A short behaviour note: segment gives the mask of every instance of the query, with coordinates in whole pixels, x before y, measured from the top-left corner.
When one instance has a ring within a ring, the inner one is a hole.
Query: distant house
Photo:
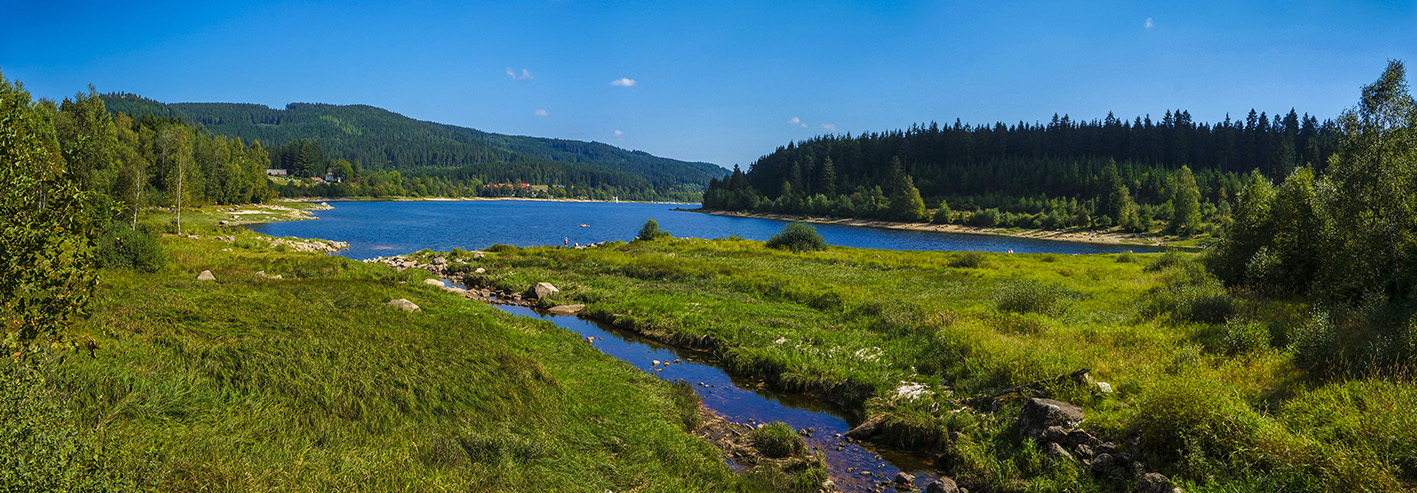
[[[266,175],[271,176],[287,176],[287,169],[266,169],[265,171]]]
[[[324,176],[324,181],[328,183],[341,183],[343,178],[336,177],[331,171]]]

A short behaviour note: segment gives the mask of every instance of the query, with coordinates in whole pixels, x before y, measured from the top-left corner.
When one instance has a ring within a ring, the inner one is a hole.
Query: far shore
[[[988,235],[1070,242],[1117,245],[1132,245],[1152,247],[1168,247],[1192,249],[1204,248],[1191,245],[1178,245],[1160,238],[1116,231],[1070,230],[1034,230],[1011,228],[990,228],[952,224],[910,223],[870,219],[815,217],[781,214],[748,213],[733,211],[699,209],[678,209],[683,211],[730,217],[739,217],[849,226],[950,233]]]
[[[277,198],[277,202],[300,202],[311,203],[334,202],[446,202],[469,201],[529,201],[552,202],[589,203],[626,203],[649,204],[686,205],[699,205],[696,203],[663,201],[605,200],[565,198],[492,197],[342,197],[338,198],[322,197],[295,197],[293,198]]]

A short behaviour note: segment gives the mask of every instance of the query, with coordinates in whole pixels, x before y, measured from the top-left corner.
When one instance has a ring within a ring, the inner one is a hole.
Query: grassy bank
[[[42,379],[24,378],[44,413],[42,429],[74,431],[64,448],[84,450],[84,467],[121,476],[121,489],[194,490],[722,491],[770,490],[787,480],[776,470],[736,476],[721,459],[718,449],[683,429],[698,405],[672,386],[597,351],[576,336],[549,323],[514,317],[423,284],[426,271],[404,271],[317,254],[280,251],[244,229],[214,230],[188,224],[201,239],[160,237],[171,262],[155,273],[103,270],[91,316],[67,336],[87,351],[51,351],[39,359]],[[397,297],[413,301],[423,310],[409,313],[383,305]],[[216,281],[195,280],[202,270],[211,270]],[[24,373],[7,361],[6,375]]]
[[[1128,489],[1131,479],[1092,476],[1078,460],[1045,460],[1041,444],[1019,437],[1015,422],[1022,395],[1048,395],[1083,406],[1088,414],[1083,427],[1194,491],[1404,490],[1417,486],[1417,410],[1399,403],[1417,397],[1410,372],[1347,380],[1319,380],[1296,368],[1290,343],[1310,308],[1303,300],[1269,301],[1223,290],[1188,254],[1036,255],[884,251],[840,248],[797,254],[764,248],[758,241],[663,239],[586,249],[494,247],[482,264],[488,272],[469,281],[520,290],[538,280],[555,283],[563,293],[542,303],[585,303],[592,315],[679,345],[710,347],[737,373],[763,376],[782,389],[813,392],[859,408],[886,424],[882,440],[941,453],[948,475],[1003,491]],[[1001,390],[1054,378],[1084,368],[1113,391],[1091,383],[1051,382],[996,398]],[[928,391],[913,399],[900,390],[918,385]]]

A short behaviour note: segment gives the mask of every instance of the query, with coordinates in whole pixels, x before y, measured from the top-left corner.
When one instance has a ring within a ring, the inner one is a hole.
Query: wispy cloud
[[[505,68],[505,73],[515,80],[523,80],[532,79],[533,77],[527,69],[523,68],[519,73],[515,71],[510,67]]]
[[[829,123],[824,123],[819,126],[825,130],[832,132],[836,132],[839,128],[837,125]]]
[[[637,81],[633,79],[629,78],[622,78],[614,80],[609,83],[613,86],[622,87],[632,87],[636,85]]]
[[[807,124],[803,123],[799,117],[793,116],[787,123],[788,125],[799,126],[803,128],[807,128],[808,126]]]
[[[1144,26],[1144,27],[1148,29],[1152,28],[1154,27],[1154,23],[1153,18],[1149,17],[1145,19]]]
[[[622,137],[624,136],[624,132],[620,130],[617,129],[613,131],[614,136],[617,137]]]
[[[540,117],[544,117],[549,116],[549,114],[547,110],[543,109],[538,109],[533,112],[534,116]]]

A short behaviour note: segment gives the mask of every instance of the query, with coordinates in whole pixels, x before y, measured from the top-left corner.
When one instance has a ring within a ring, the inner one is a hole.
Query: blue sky
[[[1243,116],[1248,110],[1308,112],[1325,119],[1356,103],[1360,86],[1376,79],[1390,58],[1417,65],[1417,3],[1411,2],[821,2],[404,2],[392,7],[383,2],[33,2],[0,0],[0,70],[39,97],[62,99],[93,83],[101,92],[126,91],[166,102],[253,102],[278,107],[290,102],[369,104],[417,118],[501,133],[599,141],[674,158],[744,166],[781,145],[820,134],[893,130],[924,122],[1047,122],[1055,112],[1090,121],[1112,112],[1126,118],[1184,107],[1200,122]]]

